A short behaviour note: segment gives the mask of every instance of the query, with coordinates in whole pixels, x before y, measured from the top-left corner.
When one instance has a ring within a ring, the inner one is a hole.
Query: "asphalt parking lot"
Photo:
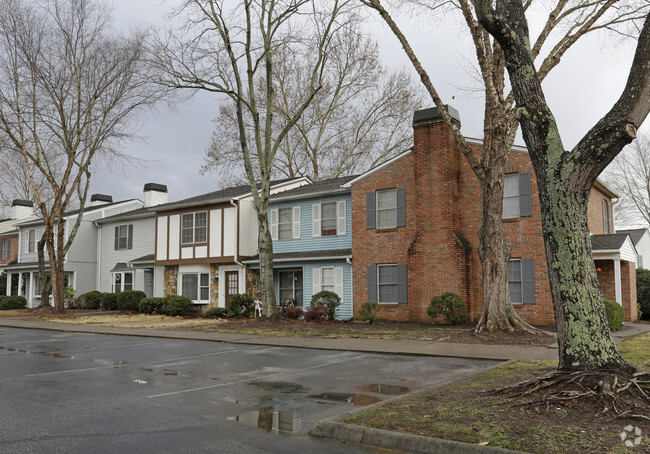
[[[456,379],[493,365],[494,361],[393,355],[234,344],[215,342],[59,332],[0,327],[0,428],[0,453],[104,453],[127,452],[149,453],[218,452],[267,453],[271,452],[322,453],[368,452],[309,438],[308,432],[318,420],[391,397]]]

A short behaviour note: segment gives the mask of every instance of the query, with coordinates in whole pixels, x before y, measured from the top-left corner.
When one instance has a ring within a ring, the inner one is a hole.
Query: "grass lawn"
[[[514,401],[500,394],[493,394],[488,391],[553,372],[556,366],[554,362],[522,362],[502,366],[471,378],[432,390],[426,390],[386,404],[372,411],[359,413],[344,422],[382,429],[498,447],[540,454],[581,453],[650,453],[650,421],[637,419],[616,419],[611,411],[603,414],[595,404],[522,406],[520,401]],[[619,348],[624,357],[641,371],[650,372],[650,333],[645,333],[619,344]],[[642,429],[642,438],[640,444],[632,448],[625,447],[621,439],[621,434],[628,425]]]

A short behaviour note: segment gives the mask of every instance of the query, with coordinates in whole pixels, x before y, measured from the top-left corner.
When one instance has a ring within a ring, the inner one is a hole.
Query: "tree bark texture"
[[[480,22],[499,43],[503,49],[513,90],[521,116],[520,121],[524,138],[535,170],[538,185],[543,229],[551,291],[555,313],[559,351],[559,369],[564,371],[606,369],[629,371],[633,369],[620,356],[612,339],[591,253],[591,242],[587,219],[587,205],[591,188],[597,176],[633,137],[629,130],[638,128],[650,111],[650,32],[647,18],[639,39],[637,50],[627,84],[621,97],[609,113],[592,128],[578,145],[570,152],[565,151],[555,119],[545,100],[540,79],[535,69],[529,45],[529,34],[522,1],[506,0],[498,2],[498,12],[494,10],[490,0],[473,0]]]
[[[278,313],[275,295],[274,279],[273,272],[273,246],[271,234],[268,224],[267,211],[265,206],[258,214],[258,246],[260,262],[260,280],[263,308],[263,317],[273,320],[277,320],[281,318],[280,314]]]

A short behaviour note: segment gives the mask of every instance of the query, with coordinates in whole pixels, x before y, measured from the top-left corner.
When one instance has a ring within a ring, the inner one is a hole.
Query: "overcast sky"
[[[91,193],[111,194],[114,199],[141,198],[143,185],[149,182],[167,184],[170,201],[216,190],[219,186],[214,176],[198,174],[213,130],[212,121],[216,116],[219,98],[211,94],[200,94],[189,103],[179,103],[175,113],[162,108],[147,116],[139,133],[147,139],[130,144],[127,151],[149,163],[144,167],[133,166],[96,170],[93,176]],[[633,43],[609,42],[603,35],[589,38],[574,47],[544,83],[545,93],[559,124],[565,147],[572,148],[589,128],[608,111],[623,89],[634,51]],[[465,89],[477,85],[468,74],[475,59],[464,25],[460,22],[449,21],[429,23],[414,20],[406,16],[396,16],[403,30],[407,30],[411,44],[433,80],[444,101],[459,110],[464,134],[469,137],[482,138],[483,101],[479,94]],[[126,29],[133,23],[163,25],[166,21],[166,15],[177,1],[151,0],[112,0],[116,27]],[[384,24],[378,20],[369,21],[369,29],[379,40],[384,64],[392,68],[411,67],[398,43]],[[647,122],[641,129],[647,133],[650,129]]]

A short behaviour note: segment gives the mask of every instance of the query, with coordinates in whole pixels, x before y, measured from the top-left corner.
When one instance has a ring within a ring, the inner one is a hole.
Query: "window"
[[[294,299],[297,307],[303,307],[303,274],[301,270],[283,270],[279,272],[279,302],[282,303],[288,299]]]
[[[133,224],[124,225],[116,226],[115,231],[114,250],[121,250],[132,249],[133,235]]]
[[[515,173],[505,175],[503,201],[503,218],[508,219],[531,216],[532,214],[532,207],[530,183],[530,173]]]
[[[344,271],[343,267],[324,267],[320,268],[312,268],[313,285],[312,288],[312,295],[325,290],[334,292],[340,297],[343,303],[344,295],[344,287],[343,283],[344,275]]]
[[[270,210],[270,227],[272,240],[288,240],[300,238],[300,209],[299,205],[294,207],[286,207]]]
[[[406,209],[405,189],[385,189],[372,192],[366,194],[367,226],[368,229],[387,229],[406,226]]]
[[[322,267],[321,270],[321,291],[328,291],[335,292],[334,269],[333,267]]]
[[[292,207],[282,208],[278,210],[279,215],[278,228],[278,236],[280,240],[292,239],[293,234],[292,229],[293,220],[292,215]]]
[[[611,226],[611,218],[612,220],[611,211],[611,205],[607,200],[603,199],[602,202],[603,229],[603,234],[608,234],[613,233]]]
[[[193,301],[209,301],[209,273],[184,273],[181,275],[182,295]]]
[[[11,252],[11,241],[10,239],[6,239],[4,240],[0,240],[0,259],[3,260],[9,260]]]
[[[203,243],[207,242],[207,212],[196,212],[194,213],[187,213],[182,215],[181,238],[181,244]]]
[[[337,235],[337,206],[336,202],[327,202],[320,205],[321,209],[321,235],[326,236]]]
[[[368,302],[374,303],[393,304],[406,304],[408,301],[408,290],[407,265],[393,264],[379,264],[370,266],[369,265],[367,274],[368,280]]]
[[[30,229],[32,230],[28,230],[25,234],[26,235],[25,252],[30,253],[36,252],[36,230],[34,229]]]
[[[133,290],[133,272],[114,272],[113,274],[112,293],[118,293],[129,290]]]
[[[509,262],[508,275],[508,281],[510,297],[513,304],[535,304],[535,288],[534,265],[534,260],[514,259]]]

